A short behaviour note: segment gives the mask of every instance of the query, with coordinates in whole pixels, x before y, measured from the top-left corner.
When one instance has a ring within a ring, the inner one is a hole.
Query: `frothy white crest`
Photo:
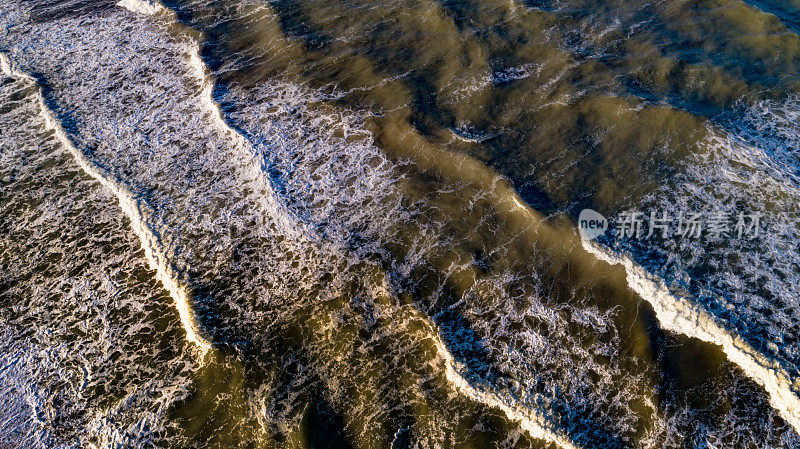
[[[152,16],[165,11],[165,9],[161,4],[146,0],[121,0],[116,3],[117,6],[127,9],[132,12],[139,14]]]
[[[74,146],[57,119],[49,108],[40,90],[37,97],[41,114],[47,126],[74,158],[78,165],[88,174],[112,192],[117,199],[121,208],[129,218],[134,232],[139,238],[146,258],[152,269],[156,271],[156,276],[173,298],[188,340],[197,345],[204,354],[210,347],[210,343],[203,338],[197,328],[197,324],[190,307],[187,287],[180,282],[166,255],[161,251],[158,238],[146,224],[141,212],[139,203],[128,189],[108,175],[99,167],[95,166],[81,151]],[[6,75],[25,79],[39,87],[37,82],[32,76],[14,69],[7,55],[0,53],[0,66]]]
[[[297,224],[292,218],[292,214],[276,200],[272,186],[268,179],[263,174],[259,160],[259,155],[250,142],[241,134],[229,126],[224,117],[220,105],[214,100],[213,95],[214,80],[209,76],[207,68],[200,55],[201,47],[199,42],[194,41],[194,48],[190,51],[189,64],[194,76],[203,88],[200,94],[200,103],[210,114],[214,129],[222,136],[227,137],[234,147],[249,164],[246,168],[248,177],[264,191],[270,194],[261,196],[262,207],[268,211],[280,211],[280,213],[270,213],[272,219],[277,221],[281,229],[288,233],[292,233],[296,239]]]
[[[7,55],[3,53],[0,53],[0,71],[1,69],[4,74],[9,74],[13,73],[13,69],[12,69],[10,61]]]
[[[457,391],[475,401],[494,408],[501,409],[509,419],[518,423],[532,437],[546,442],[555,444],[564,449],[576,449],[581,448],[555,427],[544,415],[541,411],[535,410],[509,400],[491,389],[491,387],[477,386],[470,383],[461,373],[462,369],[445,346],[438,336],[433,336],[434,343],[440,355],[445,360],[445,374],[447,379]]]
[[[593,242],[582,240],[584,249],[603,261],[613,265],[622,265],[625,269],[629,286],[652,306],[662,328],[671,331],[720,346],[730,361],[740,367],[745,374],[763,387],[769,395],[770,403],[793,428],[800,433],[800,399],[795,391],[792,379],[778,364],[759,353],[740,337],[719,325],[714,318],[686,299],[674,296],[668,289],[664,282],[648,273],[628,258],[614,253]]]

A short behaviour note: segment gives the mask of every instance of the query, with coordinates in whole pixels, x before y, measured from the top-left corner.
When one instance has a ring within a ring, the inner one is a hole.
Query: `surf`
[[[188,340],[197,346],[203,356],[211,347],[211,343],[204,339],[191,309],[188,288],[181,280],[159,243],[159,238],[155,231],[148,227],[141,210],[141,204],[127,188],[90,161],[79,149],[75,147],[52,111],[48,106],[37,81],[33,76],[15,69],[6,53],[0,53],[0,68],[4,74],[24,79],[36,86],[38,90],[36,96],[40,113],[48,127],[74,158],[75,162],[89,175],[114,194],[118,201],[120,208],[129,218],[132,229],[140,239],[141,247],[148,262],[155,272],[158,279],[173,299]]]
[[[770,403],[793,428],[800,432],[800,399],[797,393],[800,389],[800,379],[793,380],[779,364],[767,358],[753,348],[740,337],[728,331],[716,323],[715,319],[687,299],[672,295],[664,283],[647,272],[628,258],[605,249],[592,241],[582,240],[583,248],[601,261],[614,265],[621,265],[625,270],[629,286],[654,309],[660,325],[664,329],[720,346],[731,362],[736,364],[750,378],[763,387],[770,397]]]

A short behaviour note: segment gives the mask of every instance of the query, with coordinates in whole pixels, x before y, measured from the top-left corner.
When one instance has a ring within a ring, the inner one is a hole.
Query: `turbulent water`
[[[164,0],[0,0],[0,400],[0,448],[800,448],[800,4],[795,0],[370,0]],[[732,217],[725,236],[703,228],[699,236],[627,236],[620,224],[630,211]],[[590,207],[617,226],[594,241],[579,237],[579,213]],[[738,214],[763,217],[744,237],[733,230]]]

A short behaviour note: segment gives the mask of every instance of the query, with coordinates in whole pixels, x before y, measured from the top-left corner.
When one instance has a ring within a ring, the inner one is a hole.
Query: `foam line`
[[[207,74],[205,63],[202,60],[200,54],[201,49],[199,43],[195,42],[196,46],[191,54],[189,63],[194,72],[194,76],[202,85],[201,103],[211,111],[214,123],[218,130],[228,135],[232,138],[236,146],[241,147],[246,147],[246,141],[241,135],[230,127],[225,121],[219,104],[213,100],[212,93],[214,82]]]
[[[582,240],[583,248],[599,259],[613,265],[622,265],[625,269],[629,286],[653,307],[660,324],[663,329],[699,339],[720,346],[730,361],[740,367],[746,375],[764,388],[769,396],[771,405],[796,431],[800,433],[800,400],[796,392],[800,387],[800,381],[793,381],[785,370],[776,362],[762,355],[739,336],[723,328],[712,316],[684,298],[672,295],[663,281],[650,274],[627,257],[615,254],[594,242]]]
[[[207,69],[200,55],[201,49],[201,44],[194,39],[194,46],[189,58],[189,65],[193,72],[192,76],[197,79],[203,89],[200,98],[201,104],[210,110],[214,124],[218,130],[229,136],[234,142],[234,144],[241,148],[246,146],[246,141],[244,137],[228,125],[225,121],[220,106],[213,99],[212,93],[214,85],[213,81],[207,74]],[[166,9],[161,4],[145,0],[120,0],[116,5],[126,9],[132,12],[144,15],[153,15]]]
[[[213,99],[213,90],[215,82],[201,57],[201,43],[196,37],[191,36],[192,47],[189,51],[189,59],[188,64],[191,70],[190,75],[198,81],[202,90],[200,94],[200,104],[210,112],[213,125],[218,132],[229,137],[235,147],[250,163],[250,179],[258,184],[264,192],[274,193],[273,187],[269,180],[265,179],[260,160],[250,141],[238,131],[230,126],[226,120],[220,105]],[[291,214],[276,201],[269,201],[273,196],[265,196],[267,202],[263,208],[270,214],[273,219],[279,221],[283,229],[289,232],[297,228],[297,223],[293,222]],[[146,15],[153,15],[152,8],[157,12],[165,12],[170,11],[160,3],[148,0],[120,0],[117,5],[135,13]]]
[[[479,403],[502,410],[509,419],[516,422],[533,438],[554,444],[564,449],[577,449],[581,447],[557,430],[553,424],[540,412],[529,407],[511,403],[500,395],[489,388],[482,388],[474,386],[459,372],[459,365],[438,336],[434,334],[432,338],[440,356],[445,360],[445,376],[458,392]]]
[[[210,76],[207,68],[201,57],[201,43],[194,39],[194,47],[190,53],[189,62],[193,75],[203,88],[200,97],[200,102],[211,114],[213,125],[220,134],[228,136],[239,153],[248,161],[250,168],[250,178],[257,183],[264,192],[274,193],[273,187],[269,180],[265,177],[257,154],[249,140],[226,122],[221,107],[213,98],[214,79]],[[264,205],[264,210],[271,215],[272,219],[280,222],[282,228],[288,233],[297,228],[297,224],[292,222],[290,213],[286,210],[276,201],[270,201],[275,196],[268,195],[262,196],[262,200],[268,202]]]
[[[96,166],[80,151],[75,147],[52,112],[47,106],[39,85],[35,79],[26,73],[15,70],[6,54],[0,52],[0,69],[6,75],[30,80],[38,89],[37,96],[41,114],[45,121],[47,127],[54,131],[55,135],[70,153],[81,168],[115,195],[121,208],[130,219],[133,230],[139,238],[145,256],[151,268],[156,271],[156,276],[173,298],[188,340],[198,346],[204,354],[210,347],[210,343],[203,338],[197,328],[197,324],[189,304],[188,288],[179,281],[178,275],[172,267],[166,255],[161,251],[157,236],[146,224],[137,201],[127,187],[105,174],[102,169]]]

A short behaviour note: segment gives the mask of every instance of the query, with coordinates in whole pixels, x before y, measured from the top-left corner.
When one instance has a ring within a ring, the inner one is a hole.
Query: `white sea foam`
[[[539,64],[527,63],[520,66],[498,70],[492,73],[491,79],[494,84],[508,83],[513,81],[525,79],[534,76],[539,76],[542,70],[547,65],[541,63]]]
[[[139,236],[144,254],[159,280],[170,293],[174,301],[187,335],[187,339],[195,344],[204,352],[210,348],[210,343],[201,336],[191,309],[187,287],[181,283],[168,258],[160,249],[159,239],[152,230],[148,228],[142,215],[139,203],[127,187],[115,180],[94,164],[78,149],[74,146],[57,119],[49,108],[40,91],[37,97],[42,116],[49,127],[83,170],[98,181],[116,196],[121,208],[129,218],[134,232]],[[6,54],[0,53],[0,65],[4,74],[25,79],[38,86],[36,80],[26,73],[14,69],[10,60]]]
[[[145,15],[154,15],[165,12],[165,8],[159,3],[146,0],[120,0],[115,4],[118,6],[126,9],[132,12]]]
[[[213,95],[214,80],[210,76],[201,56],[201,43],[194,41],[194,51],[190,51],[189,64],[202,88],[199,98],[201,103],[210,114],[214,128],[223,136],[227,137],[249,166],[246,169],[250,182],[257,184],[263,193],[260,198],[263,210],[269,211],[271,219],[278,221],[277,225],[288,234],[294,234],[292,238],[299,238],[297,222],[289,211],[276,200],[276,196],[269,178],[264,176],[261,157],[246,138],[237,131],[229,126],[224,117],[220,105],[214,100]]]
[[[615,254],[602,247],[584,242],[585,248],[603,260],[625,266],[630,286],[654,307],[663,328],[721,346],[728,359],[765,390],[772,406],[796,432],[800,432],[800,374],[797,363],[800,358],[800,305],[796,286],[800,280],[800,254],[797,247],[800,189],[797,146],[800,136],[796,121],[800,104],[791,98],[781,103],[763,101],[751,106],[739,107],[715,119],[716,124],[708,126],[708,134],[685,161],[680,161],[680,171],[634,208],[643,211],[662,211],[675,218],[681,212],[726,213],[732,218],[731,231],[739,213],[761,213],[762,226],[758,239],[739,238],[733,231],[727,237],[714,240],[705,235],[700,239],[678,238],[636,243],[617,241],[621,252]],[[648,251],[640,251],[639,244],[647,244]],[[704,274],[693,277],[696,269]]]
[[[463,367],[456,362],[439,337],[434,335],[433,339],[440,356],[444,359],[446,377],[456,390],[475,401],[501,410],[509,419],[518,423],[532,437],[546,442],[555,444],[564,449],[577,449],[581,446],[574,443],[569,437],[559,430],[546,418],[542,412],[520,404],[494,391],[491,386],[486,386],[472,383],[466,379],[462,373]]]
[[[769,395],[771,404],[792,427],[800,432],[800,400],[797,393],[800,383],[792,380],[780,365],[768,359],[754,349],[740,337],[719,325],[714,318],[686,299],[672,295],[662,280],[651,275],[627,257],[613,253],[590,241],[582,240],[583,248],[601,260],[613,265],[622,265],[626,272],[629,286],[652,306],[662,328],[674,332],[721,346],[730,361],[739,366],[746,375],[763,387]]]
[[[37,91],[27,78],[0,74],[4,129],[0,157],[0,178],[4,184],[3,232],[2,281],[17,280],[2,287],[4,321],[0,327],[0,383],[4,385],[0,392],[6,406],[0,413],[0,446],[33,448],[56,447],[102,447],[137,446],[170,425],[163,419],[168,408],[183,397],[192,368],[192,343],[187,342],[170,297],[150,275],[137,238],[112,194],[75,164],[74,158],[48,126],[37,101]],[[94,393],[101,388],[110,395],[99,399]],[[8,59],[0,57],[0,66],[11,69]],[[49,261],[46,270],[36,269],[44,258]]]

